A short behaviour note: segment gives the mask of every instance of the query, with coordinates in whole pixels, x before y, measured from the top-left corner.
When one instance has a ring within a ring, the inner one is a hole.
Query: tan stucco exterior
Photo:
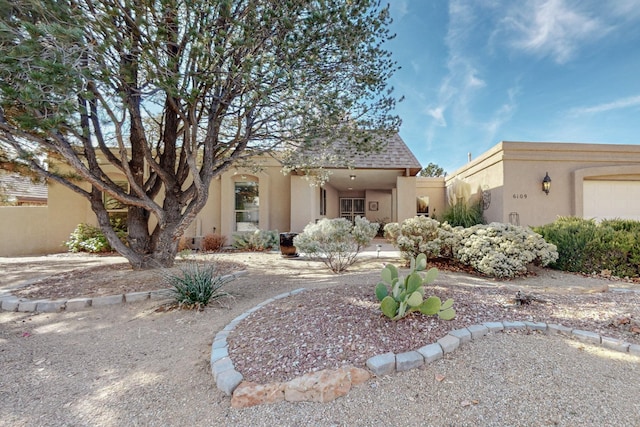
[[[449,175],[446,181],[448,186],[456,179],[461,179],[470,184],[474,193],[479,197],[484,190],[490,199],[485,214],[486,221],[509,222],[534,226],[552,222],[559,216],[584,216],[584,181],[612,180],[640,182],[640,145],[619,145],[564,143],[501,142],[476,159]],[[542,191],[542,181],[547,172],[553,181],[548,195]],[[615,202],[607,201],[610,213],[605,217],[617,217]],[[628,194],[629,199],[640,201],[640,193]],[[638,207],[640,213],[640,202],[636,202]]]
[[[213,232],[226,235],[230,244],[236,231],[234,183],[239,180],[257,182],[259,191],[259,229],[300,232],[307,224],[324,217],[340,217],[340,199],[357,199],[364,202],[364,215],[371,221],[396,222],[415,216],[417,212],[417,197],[428,200],[429,215],[436,218],[447,209],[447,190],[451,191],[456,181],[467,182],[472,198],[484,197],[486,221],[509,222],[533,226],[552,222],[559,216],[584,216],[585,212],[599,219],[619,216],[640,218],[640,146],[591,144],[511,142],[502,142],[445,178],[418,177],[406,168],[376,168],[335,169],[322,187],[313,184],[302,175],[283,174],[279,163],[271,158],[262,158],[259,171],[238,168],[230,169],[211,182],[208,202],[184,235],[193,239]],[[8,256],[62,252],[65,248],[62,244],[78,223],[96,224],[96,219],[86,199],[53,182],[49,187],[48,207],[0,207],[0,256]],[[549,195],[542,191],[542,180],[546,172],[552,179]],[[322,189],[326,195],[326,209],[322,215],[320,203]]]

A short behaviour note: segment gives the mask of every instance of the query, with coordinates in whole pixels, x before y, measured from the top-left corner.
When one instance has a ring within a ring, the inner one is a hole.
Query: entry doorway
[[[340,198],[340,217],[347,219],[352,222],[354,222],[356,216],[365,217],[365,198]]]

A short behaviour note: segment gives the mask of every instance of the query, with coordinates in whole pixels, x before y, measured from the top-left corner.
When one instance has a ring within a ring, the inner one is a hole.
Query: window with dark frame
[[[322,188],[320,188],[320,210],[319,214],[324,216],[325,214],[326,216],[326,189]]]
[[[110,219],[111,224],[117,229],[125,231],[127,230],[128,206],[114,198],[106,192],[103,192],[103,203]],[[116,181],[115,184],[128,194],[129,191],[129,182],[125,181]]]
[[[259,229],[259,187],[257,182],[250,181],[244,182],[235,182],[235,231],[252,231]]]

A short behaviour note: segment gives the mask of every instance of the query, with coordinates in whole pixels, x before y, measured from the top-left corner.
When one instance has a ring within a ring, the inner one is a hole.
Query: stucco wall
[[[324,188],[326,189],[327,205],[326,216],[324,217],[331,218],[337,218],[339,215],[339,193],[336,188],[327,183]]]
[[[61,251],[60,246],[61,241],[56,245],[49,245],[49,233],[48,208],[45,206],[2,206],[0,209],[0,224],[2,224],[0,235],[0,257],[12,256],[31,255],[50,253]]]
[[[376,222],[379,220],[383,220],[386,222],[390,222],[392,217],[392,196],[391,191],[373,190],[367,190],[365,194],[365,200],[366,218],[372,222]],[[377,210],[372,210],[369,208],[373,208],[377,206]]]
[[[487,188],[491,196],[490,206],[485,212],[486,221],[513,222],[516,217],[521,225],[542,225],[555,221],[558,216],[583,216],[583,185],[585,179],[621,179],[640,182],[640,146],[567,143],[547,143],[501,142],[472,162],[459,169],[446,179],[449,186],[456,178],[462,179],[471,184],[472,188]],[[547,196],[542,190],[542,181],[547,171],[552,180],[550,192]]]
[[[290,211],[290,229],[284,229],[289,227],[284,226],[282,230],[284,232],[288,231],[300,233],[308,223],[320,217],[319,212],[319,200],[318,187],[310,185],[309,181],[301,176],[291,176],[290,181],[290,192],[291,196]]]
[[[78,194],[59,184],[55,183],[50,183],[48,193],[48,229],[49,229],[46,246],[53,252],[63,252],[67,250],[61,243],[67,240],[71,232],[81,223],[86,223],[92,225],[97,226],[97,220],[87,200]]]
[[[397,189],[397,222],[401,222],[406,219],[416,216],[417,209],[416,208],[416,177],[398,177],[396,189]]]

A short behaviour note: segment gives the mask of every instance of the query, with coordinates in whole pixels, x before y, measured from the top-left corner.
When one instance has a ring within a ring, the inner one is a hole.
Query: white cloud
[[[433,118],[436,122],[437,125],[442,127],[446,127],[447,125],[446,118],[445,120],[444,115],[445,107],[441,106],[436,107],[428,109],[427,114]]]
[[[466,0],[452,0],[449,5],[449,23],[445,43],[449,51],[447,62],[447,74],[443,79],[438,89],[438,98],[436,103],[428,108],[427,113],[434,121],[431,126],[446,127],[448,123],[444,116],[444,111],[450,111],[453,119],[456,123],[464,126],[469,122],[470,110],[469,106],[478,90],[487,85],[467,51],[470,41],[474,36],[471,27],[476,18],[474,11],[474,2]]]
[[[613,26],[607,23],[600,14],[601,10],[593,10],[593,5],[588,2],[570,2],[566,0],[548,0],[544,1],[514,2],[512,7],[506,9],[506,15],[501,21],[492,39],[504,39],[507,45],[516,50],[527,52],[540,57],[550,57],[559,64],[563,64],[573,59],[584,45],[603,37],[612,30]],[[600,6],[596,5],[596,9],[609,7],[603,2]]]
[[[518,106],[516,100],[517,95],[521,92],[518,87],[507,89],[508,101],[502,104],[494,113],[491,120],[483,125],[487,135],[487,140],[492,141],[502,126],[512,118],[516,111]]]
[[[632,107],[636,107],[640,106],[640,94],[635,96],[623,98],[606,103],[604,103],[592,106],[574,108],[569,111],[569,115],[573,116],[577,116],[591,114],[596,114],[613,110],[623,109]]]

